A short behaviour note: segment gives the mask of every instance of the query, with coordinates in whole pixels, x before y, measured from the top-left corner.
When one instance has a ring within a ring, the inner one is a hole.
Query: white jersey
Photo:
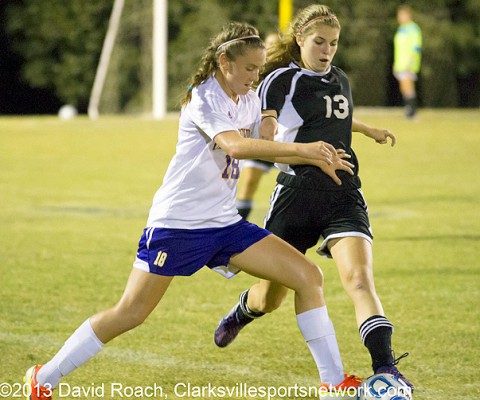
[[[226,94],[215,78],[211,77],[192,91],[191,101],[182,109],[179,124],[178,142],[175,155],[171,161],[161,186],[155,194],[146,226],[153,227],[188,229],[213,228],[222,227],[241,221],[235,205],[238,178],[240,174],[239,162],[225,153],[213,140],[217,134],[227,131],[237,130],[245,137],[258,137],[258,129],[261,117],[260,102],[255,92],[250,91],[245,95],[240,95],[237,104]]]

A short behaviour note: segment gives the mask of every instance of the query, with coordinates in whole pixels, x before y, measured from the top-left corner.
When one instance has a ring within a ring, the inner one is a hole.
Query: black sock
[[[255,312],[249,309],[248,305],[247,304],[248,294],[248,290],[242,292],[239,299],[239,306],[237,309],[237,318],[239,322],[247,323],[252,321],[252,320],[260,317],[264,315],[266,313],[259,312]]]
[[[412,118],[415,116],[416,112],[416,96],[411,96],[413,97],[404,97],[404,101],[406,113],[406,115],[408,118]]]
[[[394,359],[391,344],[391,337],[393,330],[393,325],[389,322],[387,318],[379,315],[374,315],[363,322],[359,329],[360,335],[364,344],[369,351],[372,359],[372,366],[374,373],[382,366],[386,366],[393,365]]]

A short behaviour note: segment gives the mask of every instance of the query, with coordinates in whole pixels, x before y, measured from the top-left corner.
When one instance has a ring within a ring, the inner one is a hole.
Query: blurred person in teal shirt
[[[421,65],[422,35],[421,30],[417,24],[413,21],[413,12],[410,6],[406,5],[400,5],[397,10],[397,20],[399,25],[394,38],[394,57],[393,72],[395,77],[398,81],[404,104],[407,118],[412,119],[416,117],[417,101],[417,97],[415,85]]]

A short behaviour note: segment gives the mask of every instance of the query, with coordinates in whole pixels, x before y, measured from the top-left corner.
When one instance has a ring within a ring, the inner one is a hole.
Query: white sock
[[[335,386],[341,383],[344,379],[344,374],[343,367],[333,325],[329,318],[326,306],[318,308],[301,313],[296,316],[298,325],[316,363],[319,373],[321,382]]]
[[[88,318],[67,340],[59,351],[51,360],[41,367],[37,374],[37,381],[42,387],[49,383],[52,388],[56,387],[60,379],[82,365],[98,353],[102,349],[103,344],[95,334]]]

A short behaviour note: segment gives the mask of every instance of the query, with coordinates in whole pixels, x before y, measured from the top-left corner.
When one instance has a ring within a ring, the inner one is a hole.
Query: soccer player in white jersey
[[[123,295],[117,304],[88,318],[66,341],[57,354],[44,365],[35,365],[26,372],[25,380],[31,389],[30,399],[50,399],[54,388],[62,378],[96,355],[107,342],[142,323],[162,298],[174,276],[180,275],[187,276],[206,266],[229,277],[241,270],[258,277],[275,281],[295,291],[295,308],[298,324],[317,365],[323,383],[337,385],[346,379],[340,357],[333,326],[329,318],[322,292],[323,278],[320,269],[287,243],[265,230],[242,219],[235,209],[236,186],[240,171],[238,159],[264,158],[273,162],[303,164],[307,163],[324,169],[332,178],[336,178],[335,168],[352,173],[351,166],[333,146],[320,142],[306,144],[251,140],[256,136],[261,118],[259,98],[251,89],[266,58],[265,47],[255,28],[247,24],[230,23],[214,38],[205,52],[200,67],[193,77],[181,111],[177,151],[170,164],[162,185],[155,195],[146,228],[140,240],[136,259]],[[349,387],[355,387],[359,384],[350,379]]]
[[[272,194],[270,208],[265,219],[265,228],[286,241],[304,254],[320,241],[319,253],[334,259],[345,290],[353,301],[360,337],[371,354],[373,373],[392,373],[405,381],[413,390],[413,385],[402,375],[396,366],[402,357],[394,358],[391,342],[393,326],[386,316],[375,288],[373,272],[372,236],[367,207],[361,189],[361,183],[358,173],[358,160],[352,148],[352,131],[359,131],[380,144],[395,143],[396,137],[387,130],[373,128],[353,118],[353,101],[348,77],[342,70],[331,64],[339,44],[340,26],[338,19],[329,7],[315,4],[298,11],[289,31],[268,54],[267,62],[262,72],[263,79],[258,88],[263,113],[273,117],[263,119],[262,134],[284,143],[308,143],[322,140],[349,154],[355,173],[351,174],[339,170],[338,180],[333,180],[320,169],[307,165],[281,164],[276,186]],[[236,324],[232,315],[239,314],[247,307],[259,315],[279,307],[287,292],[279,283],[263,280],[240,295],[239,304],[220,322],[215,335],[217,345],[221,347],[228,345],[245,325],[254,319],[244,315],[242,324]]]

